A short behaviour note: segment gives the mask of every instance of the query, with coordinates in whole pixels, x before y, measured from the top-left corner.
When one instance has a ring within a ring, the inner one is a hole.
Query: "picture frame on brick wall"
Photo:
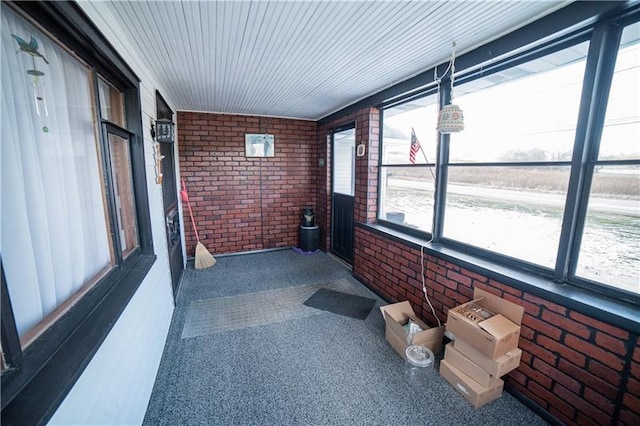
[[[275,151],[275,136],[272,134],[251,134],[247,133],[245,136],[245,157],[274,157]]]

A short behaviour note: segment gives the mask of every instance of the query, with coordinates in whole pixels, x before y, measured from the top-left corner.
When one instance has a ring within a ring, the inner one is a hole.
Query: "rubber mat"
[[[321,288],[314,293],[311,297],[304,302],[304,305],[314,308],[362,320],[366,319],[375,303],[376,300],[325,288]]]
[[[313,285],[291,287],[235,296],[192,301],[189,306],[181,337],[182,339],[265,325],[322,314],[326,312],[303,305],[306,300],[321,288],[346,292],[354,291],[354,285],[345,279]]]

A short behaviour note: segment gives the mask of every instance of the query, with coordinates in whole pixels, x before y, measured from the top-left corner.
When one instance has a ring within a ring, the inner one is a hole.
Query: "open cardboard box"
[[[447,321],[447,330],[460,339],[466,342],[483,354],[493,359],[517,348],[519,339],[521,322],[524,311],[523,307],[505,300],[488,292],[475,288],[474,293],[474,300],[449,310]],[[478,308],[496,314],[486,319],[473,314]]]
[[[382,313],[386,323],[385,338],[398,353],[406,360],[406,348],[410,345],[407,341],[407,332],[403,327],[411,319],[420,326],[424,330],[414,335],[411,345],[421,345],[430,349],[435,354],[442,352],[442,343],[445,326],[431,328],[417,317],[408,301],[398,303],[379,307]]]

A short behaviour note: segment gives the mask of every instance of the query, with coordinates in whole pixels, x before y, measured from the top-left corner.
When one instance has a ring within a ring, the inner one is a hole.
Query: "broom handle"
[[[187,194],[187,202],[191,220],[192,221],[192,225],[194,229],[197,241],[198,242],[200,242],[198,231],[195,223],[191,205],[184,179],[182,179],[182,185],[186,194]]]

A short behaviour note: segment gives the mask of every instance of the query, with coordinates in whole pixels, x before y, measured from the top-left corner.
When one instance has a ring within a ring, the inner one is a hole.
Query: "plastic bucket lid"
[[[425,347],[418,345],[410,345],[405,351],[408,362],[413,365],[419,367],[427,367],[431,365],[434,360],[434,356],[433,352],[429,349]]]

